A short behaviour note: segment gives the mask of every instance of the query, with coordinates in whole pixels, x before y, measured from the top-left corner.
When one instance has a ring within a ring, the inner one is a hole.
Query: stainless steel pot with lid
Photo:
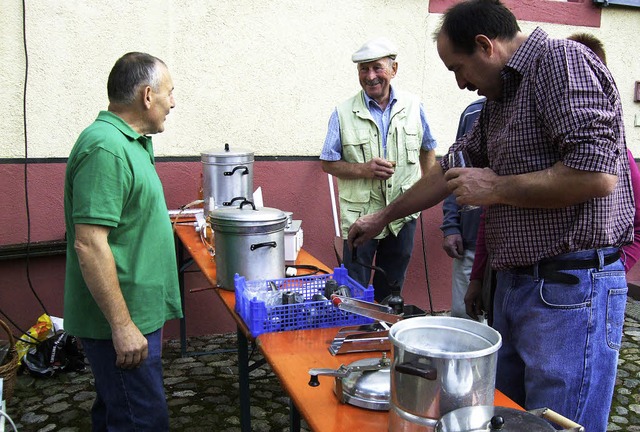
[[[342,365],[339,369],[314,368],[309,370],[311,377],[309,385],[314,387],[319,385],[318,375],[335,376],[334,391],[340,402],[373,410],[388,410],[390,398],[390,361],[384,352],[381,358],[366,358],[355,361],[346,366]]]
[[[212,210],[209,214],[208,220],[214,232],[216,271],[216,280],[219,287],[229,290],[234,290],[234,276],[237,272],[247,280],[266,279],[281,279],[285,277],[284,242],[284,229],[286,224],[287,216],[283,211],[277,209],[265,207],[257,207],[250,201],[245,200],[237,207],[223,207]]]
[[[534,432],[557,431],[548,421],[552,421],[562,427],[564,432],[584,432],[584,427],[546,408],[529,411],[522,411],[506,407],[486,406],[471,406],[457,409],[446,414],[437,422],[435,432],[473,432],[477,431],[488,432],[494,431],[509,432]]]
[[[224,149],[220,150],[213,149],[201,153],[201,159],[203,166],[203,194],[205,215],[215,208],[223,206],[237,206],[244,200],[253,200],[253,171],[254,153],[245,149],[231,149],[229,144],[225,144]]]
[[[472,320],[443,316],[429,316],[406,319],[393,324],[388,334],[393,346],[393,363],[391,371],[391,396],[390,431],[430,431],[443,415],[458,408],[475,405],[493,405],[497,359],[497,352],[501,344],[501,335],[492,328]]]

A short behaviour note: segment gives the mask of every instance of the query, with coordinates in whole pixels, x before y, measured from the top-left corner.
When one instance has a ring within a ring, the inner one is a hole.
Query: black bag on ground
[[[85,370],[84,356],[78,342],[77,338],[60,329],[56,334],[46,340],[31,348],[23,358],[22,362],[30,374],[39,377],[50,377],[59,372],[66,371],[80,371]]]

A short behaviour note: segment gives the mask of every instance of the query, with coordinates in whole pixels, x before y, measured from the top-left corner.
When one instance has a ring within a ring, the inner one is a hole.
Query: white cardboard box
[[[303,244],[303,231],[301,227],[301,220],[293,220],[290,226],[286,227],[284,231],[284,241],[285,263],[288,264],[294,264],[297,258],[298,253]]]

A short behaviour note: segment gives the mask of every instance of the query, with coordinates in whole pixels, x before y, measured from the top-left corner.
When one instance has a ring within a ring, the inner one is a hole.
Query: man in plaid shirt
[[[605,431],[614,387],[627,292],[624,268],[617,249],[633,240],[634,203],[627,156],[620,97],[610,71],[592,51],[575,41],[550,39],[539,27],[527,36],[521,32],[514,15],[498,0],[469,0],[449,8],[435,37],[439,54],[445,66],[454,73],[458,86],[488,98],[476,127],[449,150],[467,150],[474,168],[448,168],[448,157],[404,195],[379,212],[359,219],[349,230],[349,245],[357,245],[383,228],[385,222],[435,205],[452,191],[460,204],[476,204],[486,208],[486,242],[492,265],[497,272],[493,325],[501,334],[504,342],[499,352],[496,387],[527,409],[548,407],[583,425],[587,431]]]

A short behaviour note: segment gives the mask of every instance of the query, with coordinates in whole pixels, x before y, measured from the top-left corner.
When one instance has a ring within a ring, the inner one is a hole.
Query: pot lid
[[[492,431],[511,432],[534,432],[555,431],[556,429],[548,422],[542,418],[526,411],[522,411],[506,407],[490,406],[471,406],[457,409],[445,414],[438,422],[435,427],[436,432],[466,432],[479,431],[488,432]]]
[[[229,144],[225,144],[223,149],[213,149],[201,152],[201,158],[202,162],[211,163],[217,162],[232,163],[239,163],[249,161],[253,161],[254,157],[254,153],[250,150],[238,148],[231,148]]]
[[[232,207],[228,206],[220,207],[209,212],[209,217],[212,223],[225,224],[229,223],[233,225],[247,225],[279,223],[286,221],[287,215],[282,211],[278,209],[266,207],[255,207],[251,201],[245,201],[238,207]]]
[[[457,359],[478,358],[492,354],[498,350],[502,343],[500,334],[493,328],[475,321],[462,318],[443,316],[410,317],[393,324],[389,332],[389,339],[394,345],[414,354],[438,358]]]
[[[342,381],[343,401],[347,403],[360,407],[375,410],[388,410],[390,406],[390,366],[388,364],[377,370],[352,371],[346,377],[340,378]],[[374,366],[381,363],[381,358],[365,358],[354,362],[348,365],[348,368],[354,368],[366,366]]]

